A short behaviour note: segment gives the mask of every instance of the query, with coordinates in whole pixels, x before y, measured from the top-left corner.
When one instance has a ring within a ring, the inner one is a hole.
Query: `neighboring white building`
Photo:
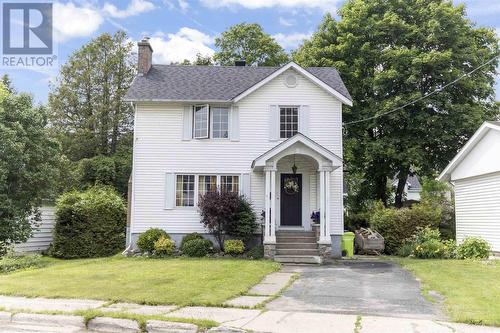
[[[55,207],[52,205],[43,205],[40,209],[40,216],[41,220],[37,224],[33,231],[32,237],[29,238],[26,242],[14,245],[14,250],[17,252],[39,252],[46,251],[49,247],[53,240],[53,231],[55,224]]]
[[[478,236],[488,241],[494,252],[500,252],[500,122],[485,122],[477,131],[439,176],[438,179],[451,182],[454,186],[455,194],[456,226],[457,241],[461,242],[466,236]]]
[[[303,68],[294,63],[279,67],[229,66],[191,66],[151,65],[152,50],[146,38],[139,43],[139,73],[125,98],[134,104],[135,112],[131,213],[128,242],[133,244],[139,234],[153,227],[163,228],[178,244],[183,235],[193,232],[205,233],[197,207],[198,196],[214,186],[231,191],[237,191],[251,200],[257,214],[265,210],[264,242],[267,256],[296,253],[279,242],[289,239],[278,233],[286,229],[304,233],[304,237],[310,237],[312,211],[321,210],[321,225],[317,253],[326,250],[336,256],[340,256],[340,238],[343,233],[342,104],[352,105],[351,98],[338,73],[334,68]],[[299,184],[299,191],[291,194],[284,190],[284,183]],[[295,164],[296,174],[291,170]]]
[[[420,181],[418,177],[415,173],[412,173],[408,175],[403,192],[404,193],[405,201],[420,201],[421,197],[420,194],[422,190],[422,187]],[[392,182],[392,186],[397,189],[398,182],[399,180],[396,175]]]

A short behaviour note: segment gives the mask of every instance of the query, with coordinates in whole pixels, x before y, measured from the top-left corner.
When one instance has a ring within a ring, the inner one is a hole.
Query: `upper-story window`
[[[196,139],[206,139],[208,138],[225,139],[229,137],[229,107],[202,105],[198,106],[194,106],[194,116],[193,137]]]
[[[209,108],[207,104],[202,106],[194,106],[194,138],[209,138]]]
[[[298,131],[298,121],[299,123],[298,114],[298,107],[280,107],[280,138],[290,138],[295,135]]]

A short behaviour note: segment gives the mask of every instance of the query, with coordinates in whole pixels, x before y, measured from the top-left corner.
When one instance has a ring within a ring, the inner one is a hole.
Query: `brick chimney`
[[[153,50],[149,42],[149,37],[145,37],[140,41],[138,43],[138,71],[139,75],[146,75],[149,71],[152,65],[152,58]]]

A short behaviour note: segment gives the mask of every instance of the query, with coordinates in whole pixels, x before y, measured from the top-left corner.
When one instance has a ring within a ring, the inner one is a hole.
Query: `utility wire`
[[[465,77],[470,75],[494,61],[494,60],[500,56],[496,56],[491,59],[470,71],[470,72],[464,74],[459,77],[451,82],[431,92],[403,105],[389,111],[376,115],[362,119],[349,122],[343,124],[343,126],[359,123],[379,118],[395,112],[399,111],[424,99],[430,96],[438,93],[450,86],[453,85]]]

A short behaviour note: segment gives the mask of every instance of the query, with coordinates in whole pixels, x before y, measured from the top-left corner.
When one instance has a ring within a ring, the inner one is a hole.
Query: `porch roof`
[[[298,132],[297,134],[275,146],[255,159],[252,163],[252,168],[264,167],[269,160],[277,162],[276,158],[279,157],[278,159],[285,156],[295,154],[300,154],[309,156],[315,159],[321,167],[323,161],[329,162],[331,167],[338,167],[342,166],[343,160],[337,155],[308,137]],[[284,154],[288,149],[290,154]]]

